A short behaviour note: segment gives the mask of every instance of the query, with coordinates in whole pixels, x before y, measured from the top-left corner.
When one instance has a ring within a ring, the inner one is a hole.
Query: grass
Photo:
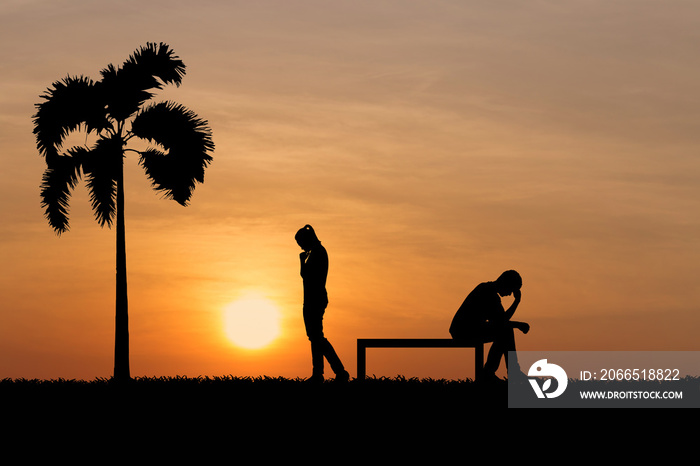
[[[333,416],[357,419],[451,419],[470,418],[508,406],[508,384],[484,385],[468,380],[369,377],[361,382],[354,379],[347,383],[337,383],[329,380],[320,385],[312,385],[301,379],[288,379],[280,377],[246,377],[222,376],[218,377],[135,377],[129,383],[117,384],[110,379],[74,380],[0,379],[0,407],[3,413],[13,413],[17,416],[54,414],[60,416],[91,416],[96,413],[118,417],[148,413],[150,417],[191,416],[208,417],[214,415],[228,418],[269,421]],[[700,378],[691,377],[662,387],[657,381],[639,382],[631,387],[635,389],[656,390],[662,389],[686,390],[685,397],[696,396]],[[576,393],[578,386],[590,390],[630,389],[630,384],[620,382],[580,382],[571,380],[567,392]]]
[[[37,461],[36,454],[47,454],[51,462],[64,457],[72,462],[109,463],[123,459],[141,464],[166,464],[174,460],[178,463],[247,459],[269,464],[275,460],[320,462],[319,455],[333,462],[346,462],[371,459],[372,463],[413,461],[420,451],[434,458],[453,452],[443,451],[444,443],[460,448],[465,438],[473,438],[475,430],[483,431],[487,416],[478,414],[507,406],[506,386],[491,391],[471,381],[371,377],[361,382],[353,380],[343,384],[328,381],[320,385],[310,385],[300,378],[222,376],[218,377],[135,377],[127,384],[115,384],[110,379],[82,380],[0,379],[0,420],[6,428],[1,442],[6,457],[13,448]],[[491,422],[497,422],[501,417],[491,417]]]
[[[216,377],[136,377],[126,384],[115,384],[110,379],[80,380],[0,379],[0,410],[3,426],[7,427],[2,444],[10,448],[26,440],[32,445],[22,453],[32,455],[40,449],[53,457],[84,458],[86,447],[99,451],[96,462],[119,455],[160,464],[177,459],[179,464],[184,451],[227,459],[251,456],[263,460],[278,456],[287,461],[291,458],[303,458],[320,444],[335,447],[343,460],[365,456],[374,460],[397,462],[397,455],[413,460],[418,451],[426,451],[433,455],[454,453],[451,448],[484,447],[494,441],[487,433],[518,436],[531,431],[530,410],[508,410],[507,384],[482,385],[469,380],[459,380],[371,377],[362,382],[353,380],[343,385],[328,381],[319,386],[306,384],[301,378],[220,376]],[[551,424],[546,410],[538,410],[536,430]],[[60,439],[57,449],[47,449],[43,442]],[[683,380],[697,391],[699,379]],[[610,385],[600,384],[596,388],[607,389]],[[584,410],[576,414],[581,420]]]
[[[147,413],[151,416],[170,416],[174,413],[185,416],[210,416],[214,413],[223,417],[254,419],[287,419],[334,415],[352,419],[401,418],[427,418],[461,416],[486,408],[505,408],[507,404],[507,393],[505,385],[487,389],[469,380],[459,380],[370,377],[363,381],[352,380],[347,383],[336,383],[330,380],[320,385],[310,385],[302,379],[289,379],[277,377],[137,377],[125,384],[115,384],[111,379],[96,379],[92,381],[59,379],[55,380],[5,379],[0,381],[0,397],[7,413],[9,408],[18,415],[45,414],[90,416],[96,413],[112,416]]]

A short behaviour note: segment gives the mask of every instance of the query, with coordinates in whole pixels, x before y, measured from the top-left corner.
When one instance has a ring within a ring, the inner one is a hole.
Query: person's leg
[[[471,345],[482,343],[488,343],[493,341],[492,337],[485,327],[479,327],[475,328],[459,329],[450,328],[450,334],[454,340],[461,340]],[[488,362],[488,358],[484,366],[482,375],[487,378],[495,377],[495,368],[491,374],[489,374]],[[477,375],[479,371],[475,368]],[[489,352],[489,357],[491,356],[491,352]],[[497,370],[497,363],[496,368]]]
[[[347,379],[349,376],[336,352],[331,344],[327,338],[323,338],[321,345],[323,353],[331,368],[336,375],[337,379],[339,377]]]
[[[506,358],[506,368],[508,364],[507,356],[509,351],[515,351],[515,344],[513,328],[509,325],[503,326],[497,326],[490,324],[484,326],[484,334],[488,341],[493,341],[484,366],[484,371],[487,376],[493,376],[498,369],[502,357]]]
[[[305,305],[303,309],[303,316],[307,335],[311,344],[312,362],[312,377],[317,378],[322,378],[324,373],[324,351],[325,353],[324,343],[325,339],[323,334],[322,319],[325,311],[325,307]]]
[[[500,364],[501,356],[505,359],[506,368],[509,378],[514,378],[523,375],[519,365],[516,349],[513,325],[507,325],[504,327],[492,327],[489,331],[493,337],[493,342],[488,355],[484,370],[486,374],[495,374]],[[514,354],[509,359],[509,352]]]
[[[485,343],[492,342],[484,367],[484,375],[487,379],[496,377],[495,373],[500,365],[501,358],[505,358],[506,367],[509,374],[513,373],[522,374],[518,363],[515,344],[514,329],[512,325],[499,326],[486,322],[481,327],[467,331],[457,332],[451,331],[452,338],[473,342],[481,342]],[[514,352],[513,365],[509,368],[508,352]]]
[[[349,379],[349,375],[337,354],[332,345],[324,335],[323,330],[323,316],[325,312],[325,305],[323,306],[304,306],[304,320],[308,337],[311,343],[312,361],[313,370],[312,377],[316,379],[321,379],[324,374],[324,358],[328,361],[331,368],[336,375],[336,379],[345,381]]]
[[[514,329],[518,328],[522,330],[521,326],[526,325],[528,329],[524,330],[525,334],[529,330],[529,326],[520,322],[511,321],[509,337],[504,354],[509,379],[517,379],[525,376],[520,367],[515,343]],[[513,353],[509,358],[509,352]]]

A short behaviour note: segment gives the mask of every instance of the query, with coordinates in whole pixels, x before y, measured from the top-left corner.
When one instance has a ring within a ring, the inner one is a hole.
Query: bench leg
[[[362,382],[365,378],[366,372],[366,348],[364,345],[358,344],[357,349],[357,380]]]
[[[479,380],[482,378],[484,365],[484,347],[483,343],[475,345],[475,380]]]

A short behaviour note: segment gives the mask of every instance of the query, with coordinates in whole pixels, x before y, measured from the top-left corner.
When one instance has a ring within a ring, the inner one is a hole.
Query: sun
[[[280,335],[280,314],[276,305],[270,300],[257,294],[250,293],[225,306],[223,314],[224,319],[224,331],[229,340],[235,345],[247,349],[259,349],[268,345]]]

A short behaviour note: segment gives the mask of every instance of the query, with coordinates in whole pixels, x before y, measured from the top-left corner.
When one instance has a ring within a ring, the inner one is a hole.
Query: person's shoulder
[[[495,282],[485,282],[481,283],[475,287],[471,294],[476,298],[481,299],[487,299],[493,296],[497,296],[497,291],[495,287]]]
[[[319,242],[314,248],[314,252],[320,257],[328,257],[328,255],[327,251],[323,245]]]
[[[482,292],[486,293],[494,291],[495,283],[493,282],[488,281],[486,282],[481,283],[475,287],[474,291]]]

